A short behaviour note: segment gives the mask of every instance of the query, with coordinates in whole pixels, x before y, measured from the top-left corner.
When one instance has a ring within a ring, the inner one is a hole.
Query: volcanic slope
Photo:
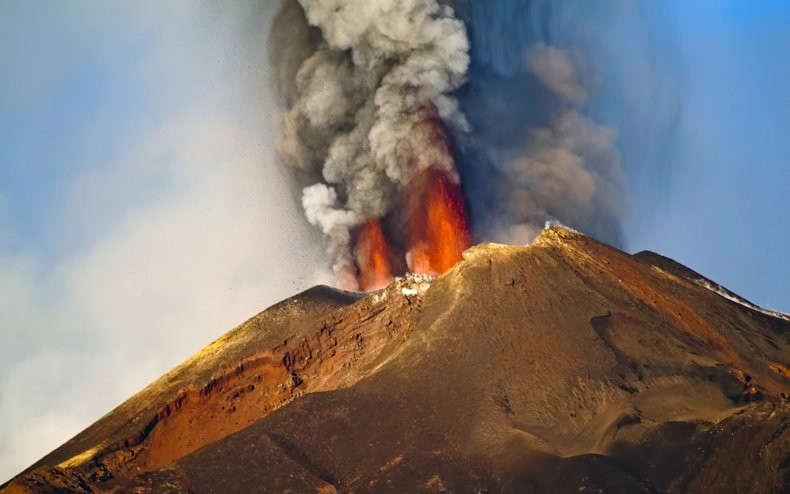
[[[651,252],[628,255],[571,230],[552,226],[527,247],[480,245],[467,251],[464,260],[439,279],[400,278],[381,291],[361,296],[318,287],[274,306],[240,326],[133,397],[4,486],[3,493],[359,493],[448,492],[465,493],[790,493],[790,322],[707,289],[703,278],[689,269]]]

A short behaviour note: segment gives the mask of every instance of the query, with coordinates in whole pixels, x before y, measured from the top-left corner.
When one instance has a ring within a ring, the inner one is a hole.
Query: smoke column
[[[352,229],[368,220],[381,218],[392,209],[395,193],[409,184],[422,171],[435,166],[454,176],[455,166],[446,146],[434,138],[433,112],[446,124],[462,131],[468,127],[451,93],[463,84],[469,66],[468,41],[464,27],[450,8],[429,0],[333,0],[287,0],[274,22],[272,48],[279,78],[278,85],[288,107],[279,148],[280,156],[285,163],[319,177],[319,181],[303,190],[303,203],[308,220],[321,229],[328,238],[328,251],[342,286],[355,288],[356,279],[352,245]]]
[[[661,56],[672,47],[672,39],[653,40],[653,31],[671,32],[659,4],[634,0],[567,1],[537,0],[461,0],[455,5],[469,32],[471,49],[470,81],[456,94],[473,130],[471,136],[456,135],[461,149],[459,164],[476,237],[503,242],[527,243],[548,220],[557,220],[621,248],[623,244],[622,221],[631,204],[629,190],[639,195],[640,206],[648,208],[659,199],[651,196],[666,188],[678,117],[679,83],[669,78],[682,72],[679,67],[665,66],[678,56]]]
[[[596,88],[605,84],[589,48],[597,43],[595,23],[606,19],[604,12],[638,4],[624,0],[608,2],[608,6],[591,7],[584,2],[563,3],[541,0],[459,0],[451,3],[426,0],[285,0],[273,24],[271,47],[278,89],[286,111],[278,150],[283,163],[300,171],[306,183],[301,196],[307,220],[323,231],[337,284],[350,289],[371,288],[364,280],[385,278],[420,266],[437,251],[450,251],[449,260],[459,256],[470,230],[475,240],[528,244],[548,221],[560,221],[615,245],[622,245],[621,221],[628,204],[626,171],[617,148],[617,132],[596,121],[591,100]],[[436,236],[460,238],[453,246],[415,239],[415,232]],[[415,211],[429,208],[431,218],[446,210],[433,224],[414,220]],[[426,273],[447,269],[447,256]]]

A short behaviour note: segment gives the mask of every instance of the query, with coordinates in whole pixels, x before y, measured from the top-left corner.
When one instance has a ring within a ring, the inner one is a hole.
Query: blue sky
[[[682,81],[682,116],[667,201],[647,220],[637,227],[632,225],[631,248],[655,250],[676,259],[758,304],[790,312],[790,222],[787,215],[790,209],[790,60],[785,54],[790,42],[790,2],[764,0],[749,2],[727,1],[687,2],[671,1],[671,12],[676,34],[675,42]]]
[[[0,483],[56,446],[147,383],[231,327],[265,307],[313,284],[322,259],[319,236],[307,227],[272,151],[278,124],[268,82],[266,30],[275,2],[234,1],[219,7],[208,1],[171,1],[105,2],[98,0],[35,2],[0,1],[0,413]],[[625,225],[630,250],[650,249],[666,254],[761,305],[790,312],[790,230],[786,216],[790,210],[790,72],[790,1],[665,1],[666,10],[653,35],[663,57],[661,77],[677,85],[682,110],[657,199],[641,188],[634,191],[632,216]]]

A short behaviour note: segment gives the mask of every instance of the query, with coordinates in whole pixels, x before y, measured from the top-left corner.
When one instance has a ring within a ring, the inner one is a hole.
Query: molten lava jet
[[[462,259],[463,252],[471,246],[471,235],[463,197],[454,161],[454,152],[449,138],[434,106],[429,104],[426,108],[428,129],[434,146],[442,151],[445,166],[430,166],[410,182],[407,189],[409,236],[410,249],[407,255],[407,261],[410,271],[418,274],[441,275]]]
[[[462,259],[462,254],[471,244],[471,237],[463,200],[459,184],[452,182],[446,174],[438,170],[428,169],[412,183],[409,193],[409,238],[411,247],[408,256],[408,263],[411,271],[418,274],[441,275]]]
[[[393,275],[404,274],[401,270],[406,268],[415,274],[441,275],[462,259],[462,253],[471,246],[471,235],[460,184],[455,167],[452,146],[434,107],[428,104],[424,109],[424,128],[428,134],[432,146],[423,154],[415,157],[415,168],[423,170],[410,180],[403,191],[404,209],[394,213],[397,221],[385,221],[386,228],[379,219],[371,219],[356,228],[355,235],[355,252],[359,290],[370,291],[384,287]],[[404,259],[405,255],[405,265],[397,262],[394,273],[392,260]]]
[[[356,245],[356,259],[358,270],[358,276],[359,288],[364,291],[376,290],[386,286],[392,276],[389,247],[379,220],[369,220],[358,227]]]

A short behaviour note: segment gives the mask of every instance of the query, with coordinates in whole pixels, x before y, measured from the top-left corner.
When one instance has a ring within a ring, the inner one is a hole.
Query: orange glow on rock
[[[385,287],[392,277],[389,247],[380,222],[372,219],[359,226],[357,231],[356,250],[356,257],[358,273],[359,288],[364,291],[371,291]]]
[[[428,169],[414,180],[409,189],[409,219],[410,239],[409,266],[411,271],[418,274],[441,275],[462,259],[463,252],[471,246],[471,237],[463,200],[459,184],[452,182],[446,174],[438,170]]]

